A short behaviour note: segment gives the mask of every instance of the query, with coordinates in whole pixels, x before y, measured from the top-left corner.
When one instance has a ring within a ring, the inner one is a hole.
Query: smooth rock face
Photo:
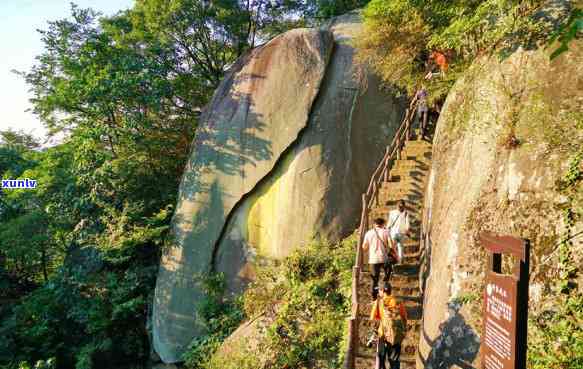
[[[365,191],[370,177],[399,123],[403,112],[403,102],[379,90],[379,80],[353,65],[353,49],[347,42],[361,28],[359,16],[353,13],[339,18],[320,30],[293,30],[273,40],[239,61],[220,86],[203,118],[181,186],[178,207],[173,223],[176,242],[163,257],[157,282],[153,316],[153,346],[165,363],[177,362],[192,339],[204,331],[196,320],[196,305],[203,295],[195,276],[210,271],[225,272],[229,292],[240,293],[254,276],[254,267],[258,257],[282,258],[318,235],[336,241],[354,230],[360,214],[360,194]]]
[[[299,29],[287,33],[256,49],[237,63],[218,88],[202,120],[193,144],[192,153],[183,176],[176,213],[173,220],[174,245],[163,254],[156,287],[153,316],[153,346],[165,363],[177,362],[191,340],[204,329],[195,320],[195,304],[201,297],[201,288],[197,284],[197,276],[212,270],[214,249],[228,215],[238,201],[255,187],[259,181],[271,170],[282,153],[297,137],[300,131],[307,125],[310,111],[319,89],[333,46],[331,32]]]
[[[281,258],[318,236],[337,241],[355,229],[360,213],[361,193],[365,190],[373,170],[382,156],[384,149],[399,123],[401,110],[393,97],[379,92],[379,82],[375,77],[353,67],[353,49],[348,43],[350,39],[360,28],[358,14],[349,14],[336,20],[326,27],[334,33],[336,44],[318,97],[313,108],[308,126],[299,139],[286,153],[274,171],[234,212],[223,238],[219,244],[216,262],[217,270],[226,273],[230,291],[240,291],[253,275],[253,263],[257,257]]]
[[[565,235],[565,225],[561,213],[565,200],[555,184],[563,177],[575,153],[580,151],[583,140],[581,105],[583,98],[583,48],[580,42],[570,46],[570,51],[551,62],[548,52],[519,50],[502,62],[494,57],[477,61],[449,94],[438,123],[433,152],[432,171],[426,196],[426,220],[423,227],[430,237],[429,266],[424,294],[425,304],[418,368],[481,366],[478,352],[482,333],[481,318],[481,305],[486,254],[478,240],[479,232],[488,231],[531,240],[531,287],[530,314],[536,314],[546,302],[552,304],[557,301],[545,301],[536,291],[553,285],[558,266],[558,256],[555,252],[557,240]],[[573,265],[581,265],[583,261],[583,239],[573,240]],[[583,229],[580,221],[572,229],[572,235]]]

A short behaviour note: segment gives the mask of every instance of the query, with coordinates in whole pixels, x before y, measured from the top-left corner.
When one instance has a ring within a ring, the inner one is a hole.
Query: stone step
[[[407,154],[411,155],[411,153],[415,153],[415,154],[424,156],[428,153],[432,153],[432,146],[425,146],[421,145],[420,147],[417,143],[417,145],[406,146],[402,149],[401,154],[401,158],[406,157],[405,154]]]
[[[419,264],[398,264],[400,265],[395,265],[393,268],[393,272],[395,275],[416,276],[418,275],[420,268]]]
[[[384,206],[379,206],[374,208],[370,210],[369,215],[369,220],[374,218],[381,217],[388,221],[389,212],[396,207],[389,205]],[[410,206],[405,205],[409,213],[409,219],[411,227],[417,226],[421,218],[421,214],[420,209],[415,209]]]
[[[411,160],[416,160],[421,162],[427,165],[431,165],[432,153],[430,150],[408,149],[406,149],[402,151],[401,156],[402,159]]]
[[[395,285],[394,281],[391,281],[392,291],[393,295],[401,301],[408,305],[414,306],[419,303],[422,296],[421,295],[419,287],[419,282],[417,281],[405,284],[399,286]],[[362,300],[358,300],[367,303],[372,302],[371,292],[372,292],[372,280],[368,280],[360,286],[358,291],[359,297],[362,297]],[[381,279],[379,282],[379,288],[382,288],[384,281]]]
[[[406,200],[408,199],[411,202],[421,202],[423,194],[423,189],[418,187],[413,187],[409,188],[389,189],[379,189],[378,194],[378,199],[380,203],[384,204],[383,200],[386,201],[397,201],[401,199]]]
[[[415,162],[415,165],[410,164],[406,165],[405,164],[391,167],[389,173],[392,175],[400,175],[405,177],[410,176],[413,180],[421,174],[429,173],[431,167],[427,164],[421,165],[421,163]]]
[[[419,182],[411,180],[412,181],[403,180],[405,181],[393,182],[382,182],[380,187],[379,190],[401,191],[410,190],[418,190],[422,188]]]
[[[426,184],[428,176],[428,171],[424,171],[414,170],[410,171],[396,170],[390,172],[390,176],[388,178],[388,182],[397,182],[401,183],[409,181],[416,183],[424,187]]]
[[[418,240],[405,240],[405,242],[403,242],[403,252],[405,257],[410,257],[412,258],[416,256],[411,256],[420,252],[420,244]],[[365,270],[369,271],[368,262],[368,258],[363,258],[365,265],[363,266]],[[365,254],[368,255],[366,252],[365,250]]]
[[[414,137],[406,142],[399,159],[393,162],[388,180],[382,183],[377,194],[376,203],[371,210],[369,217],[369,222],[376,217],[387,218],[389,212],[396,208],[397,202],[403,198],[410,215],[412,238],[406,239],[403,243],[405,256],[402,264],[394,266],[390,280],[393,294],[406,307],[408,315],[408,333],[402,344],[401,361],[401,369],[416,369],[416,359],[422,315],[422,297],[419,284],[419,276],[421,251],[419,239],[420,221],[423,214],[423,198],[432,160],[432,147],[431,143],[420,138],[417,128]],[[358,295],[359,301],[359,342],[357,346],[356,369],[370,369],[375,368],[376,356],[375,347],[367,348],[366,341],[378,326],[378,322],[373,322],[368,319],[373,301],[371,295],[372,280],[366,264],[359,277]],[[382,287],[382,274],[379,283]]]
[[[355,369],[374,369],[376,366],[376,356],[369,357],[371,356],[357,356],[355,359]],[[413,355],[413,359],[409,358],[402,357],[400,361],[400,369],[416,369],[416,365],[415,360]]]
[[[387,206],[387,203],[390,203],[393,207],[393,209],[397,209],[397,205],[399,200],[403,199],[407,205],[407,202],[416,206],[421,206],[423,202],[423,191],[419,189],[412,189],[393,191],[395,190],[390,190],[380,189],[378,193],[377,198],[378,205],[374,203],[375,207],[382,207]]]
[[[388,177],[386,183],[393,183],[391,184],[398,183],[404,185],[409,185],[411,184],[416,186],[421,189],[423,189],[426,187],[428,175],[424,174],[414,177],[410,177],[408,174],[404,175],[400,175],[397,173],[392,173],[392,175]]]
[[[399,183],[413,182],[417,183],[421,181],[425,181],[428,176],[430,171],[429,169],[411,168],[393,168],[389,171],[389,175],[387,181],[390,182],[401,182]]]
[[[376,355],[376,341],[371,348],[365,346],[358,351],[357,358],[361,360],[362,363],[366,363],[366,365],[370,365],[372,362],[372,366],[367,367],[363,365],[363,368],[371,369],[375,369]],[[412,366],[405,366],[407,368],[414,368],[416,351],[412,351],[411,347],[412,345],[408,344],[404,347],[402,343],[402,348],[400,358],[401,368],[404,368],[403,364],[404,365],[414,365]],[[358,368],[358,366],[355,367]]]
[[[389,174],[397,174],[401,172],[408,173],[406,172],[415,174],[415,172],[428,173],[430,169],[429,165],[420,161],[414,160],[399,160],[390,170]]]
[[[395,288],[401,289],[410,288],[416,288],[419,286],[419,282],[418,277],[414,275],[402,274],[397,274],[393,272],[390,278],[390,283],[395,293],[399,291]],[[359,288],[363,288],[366,289],[367,293],[370,292],[370,287],[372,283],[372,279],[369,272],[360,272],[360,283]],[[382,287],[384,275],[384,272],[381,272],[381,276],[379,280],[379,286]]]
[[[415,147],[416,148],[429,148],[429,150],[432,146],[432,143],[428,142],[424,140],[407,140],[404,147],[407,148],[411,148]]]
[[[410,199],[404,198],[405,206],[405,210],[409,211],[410,215],[416,215],[423,207],[423,201],[419,201],[414,199]],[[396,200],[390,200],[386,202],[389,202],[374,208],[371,210],[379,210],[388,211],[392,210],[396,208],[399,200],[395,199]]]
[[[391,277],[391,282],[395,277],[395,281],[396,279],[405,277],[409,278],[416,275],[418,272],[420,268],[419,269],[419,264],[415,263],[413,264],[400,264],[393,266],[393,271]]]
[[[421,202],[423,195],[419,190],[413,189],[409,189],[400,191],[388,190],[380,190],[378,196],[377,200],[380,205],[386,205],[388,201],[392,203],[397,201],[402,200],[413,202]]]
[[[366,352],[370,350],[366,347],[366,343],[370,337],[374,335],[377,331],[379,325],[379,321],[373,321],[368,318],[368,313],[366,317],[362,316],[359,320],[359,352]],[[407,332],[403,342],[406,345],[416,345],[418,341],[419,333],[421,325],[421,321],[414,319],[407,319]]]
[[[420,248],[419,247],[419,243],[415,241],[408,240],[408,241],[403,242],[403,258],[410,261],[404,261],[405,264],[413,264],[415,260],[418,263],[421,256]],[[369,272],[369,267],[367,263],[368,259],[363,259],[365,262],[364,269]]]
[[[393,273],[390,279],[390,283],[394,294],[399,295],[407,295],[407,293],[401,293],[407,289],[411,289],[411,292],[415,292],[414,289],[419,289],[419,283],[418,276],[414,275],[402,274],[397,274]],[[363,289],[367,293],[371,292],[372,279],[369,271],[363,271],[360,273],[359,284],[359,289]],[[382,274],[379,280],[379,286],[382,286],[384,276],[384,272],[381,272]]]
[[[413,168],[428,169],[428,165],[424,162],[416,159],[403,158],[396,160],[391,170],[395,170],[409,168]]]
[[[401,191],[410,189],[419,190],[423,190],[426,185],[426,177],[425,175],[421,178],[414,179],[410,178],[396,181],[390,181],[382,182],[379,190],[385,190]]]
[[[409,196],[413,195],[422,196],[425,191],[425,183],[421,183],[417,182],[412,183],[388,182],[392,184],[378,189],[378,196]]]

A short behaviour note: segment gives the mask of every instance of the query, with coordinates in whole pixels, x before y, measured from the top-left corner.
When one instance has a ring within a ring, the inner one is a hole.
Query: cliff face
[[[379,81],[366,71],[353,66],[353,49],[348,42],[360,28],[359,15],[351,14],[336,20],[320,30],[293,30],[254,50],[235,65],[218,88],[201,122],[181,184],[177,211],[173,221],[174,243],[163,255],[156,287],[153,316],[153,346],[165,363],[180,361],[182,354],[192,339],[204,331],[196,317],[196,305],[203,296],[198,277],[209,271],[224,272],[229,291],[239,293],[254,276],[254,266],[259,257],[282,258],[317,235],[336,241],[354,230],[360,209],[360,197],[387,143],[396,129],[403,111],[401,102],[378,89]]]
[[[564,244],[560,241],[576,235],[583,230],[582,218],[572,215],[583,210],[583,184],[568,185],[568,173],[583,167],[576,155],[583,155],[583,49],[579,43],[568,52],[551,62],[545,50],[525,51],[520,49],[503,61],[493,57],[478,60],[456,84],[447,99],[438,122],[434,145],[432,170],[427,192],[424,228],[430,240],[426,273],[425,305],[418,366],[427,368],[468,364],[478,367],[483,283],[487,255],[478,241],[479,232],[487,231],[529,239],[532,243],[529,318],[537,316],[544,310],[554,311],[562,303],[556,288],[560,280],[578,277],[565,272],[565,261],[559,263],[559,257],[566,252],[568,265],[583,266],[583,237],[574,237]],[[529,341],[533,336],[536,328],[531,324],[529,328]]]

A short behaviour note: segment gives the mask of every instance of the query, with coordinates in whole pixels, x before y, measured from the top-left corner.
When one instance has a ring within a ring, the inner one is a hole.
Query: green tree
[[[124,201],[139,201],[147,198],[144,211],[152,213],[174,200],[174,193],[167,188],[176,188],[196,123],[195,108],[205,101],[207,93],[191,84],[186,77],[177,75],[164,56],[171,51],[145,45],[141,41],[122,37],[132,29],[126,15],[119,15],[111,19],[98,21],[94,12],[73,7],[73,20],[51,22],[48,30],[42,32],[46,50],[39,58],[39,64],[23,76],[32,87],[34,110],[53,133],[66,132],[75,152],[74,160],[79,182],[89,190],[95,203],[112,205],[120,210]]]
[[[161,250],[167,239],[173,204],[200,113],[228,68],[249,49],[292,27],[317,22],[324,16],[336,14],[365,2],[234,0],[205,1],[185,0],[137,0],[133,9],[105,18],[93,11],[72,6],[71,18],[50,22],[41,35],[45,47],[32,70],[20,73],[32,88],[33,111],[43,122],[51,135],[59,134],[63,141],[59,145],[44,149],[28,134],[12,131],[0,132],[0,175],[4,177],[37,179],[36,189],[2,191],[0,200],[0,295],[18,301],[0,306],[0,367],[52,366],[61,368],[144,367],[150,350],[146,325]],[[206,310],[211,330],[220,331],[205,342],[207,348],[214,348],[237,324],[243,315],[237,306],[222,307],[217,303],[208,305]]]
[[[37,149],[40,147],[39,141],[31,134],[25,132],[21,130],[17,131],[10,129],[0,131],[0,146],[7,147],[18,148],[22,148],[30,150]]]

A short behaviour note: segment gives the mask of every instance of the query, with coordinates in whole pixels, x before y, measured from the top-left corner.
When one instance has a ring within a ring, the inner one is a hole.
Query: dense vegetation
[[[571,161],[567,172],[557,185],[559,191],[568,200],[564,209],[564,222],[567,227],[566,232],[560,240],[558,248],[559,269],[558,278],[551,283],[552,290],[549,296],[553,306],[547,306],[529,320],[529,344],[528,353],[529,367],[533,369],[574,369],[583,367],[583,295],[577,282],[581,272],[580,267],[574,260],[574,239],[581,235],[575,228],[575,224],[583,219],[583,148],[580,147],[578,152]],[[549,353],[549,343],[553,349]]]
[[[543,0],[497,0],[475,1],[459,0],[449,1],[429,0],[425,1],[413,0],[374,0],[365,8],[364,14],[366,30],[357,42],[360,59],[371,64],[388,84],[397,86],[410,93],[424,83],[430,92],[431,100],[443,100],[453,83],[467,68],[475,58],[487,53],[495,53],[504,58],[519,47],[530,49],[545,46],[557,30],[561,33],[555,36],[561,39],[562,45],[558,53],[566,50],[566,44],[577,35],[580,25],[580,13],[573,11],[571,20],[568,25],[560,22],[567,18],[559,12],[552,17],[544,17],[538,13],[547,1]],[[428,82],[424,78],[429,71],[438,71],[435,60],[430,57],[433,52],[438,52],[444,55],[448,64],[446,73]],[[557,29],[561,25],[566,26],[561,30]]]
[[[356,238],[351,236],[337,245],[322,241],[315,241],[307,247],[296,251],[282,263],[268,263],[258,269],[257,279],[239,300],[226,305],[219,300],[211,298],[204,302],[205,311],[222,312],[208,315],[209,324],[214,325],[215,330],[213,335],[194,341],[186,357],[186,367],[194,369],[252,369],[271,368],[275,369],[296,368],[340,368],[345,350],[345,319],[350,310],[351,267],[354,263]],[[241,317],[252,320],[252,335],[232,339],[216,353],[224,337],[232,333]]]
[[[249,49],[290,28],[313,23],[362,5],[367,1],[330,2],[317,0],[275,2],[258,0],[246,1],[226,0],[211,2],[192,0],[137,0],[133,9],[106,18],[91,10],[73,6],[70,18],[50,22],[40,35],[45,49],[31,70],[20,73],[32,89],[34,111],[53,135],[61,138],[62,144],[41,150],[41,143],[26,133],[7,130],[0,132],[0,176],[4,179],[28,178],[37,180],[38,186],[34,191],[1,189],[0,206],[0,367],[117,368],[144,367],[150,352],[147,321],[161,249],[166,241],[179,181],[196,127],[200,109],[206,104],[229,65]],[[225,311],[214,311],[209,307],[209,317]]]

